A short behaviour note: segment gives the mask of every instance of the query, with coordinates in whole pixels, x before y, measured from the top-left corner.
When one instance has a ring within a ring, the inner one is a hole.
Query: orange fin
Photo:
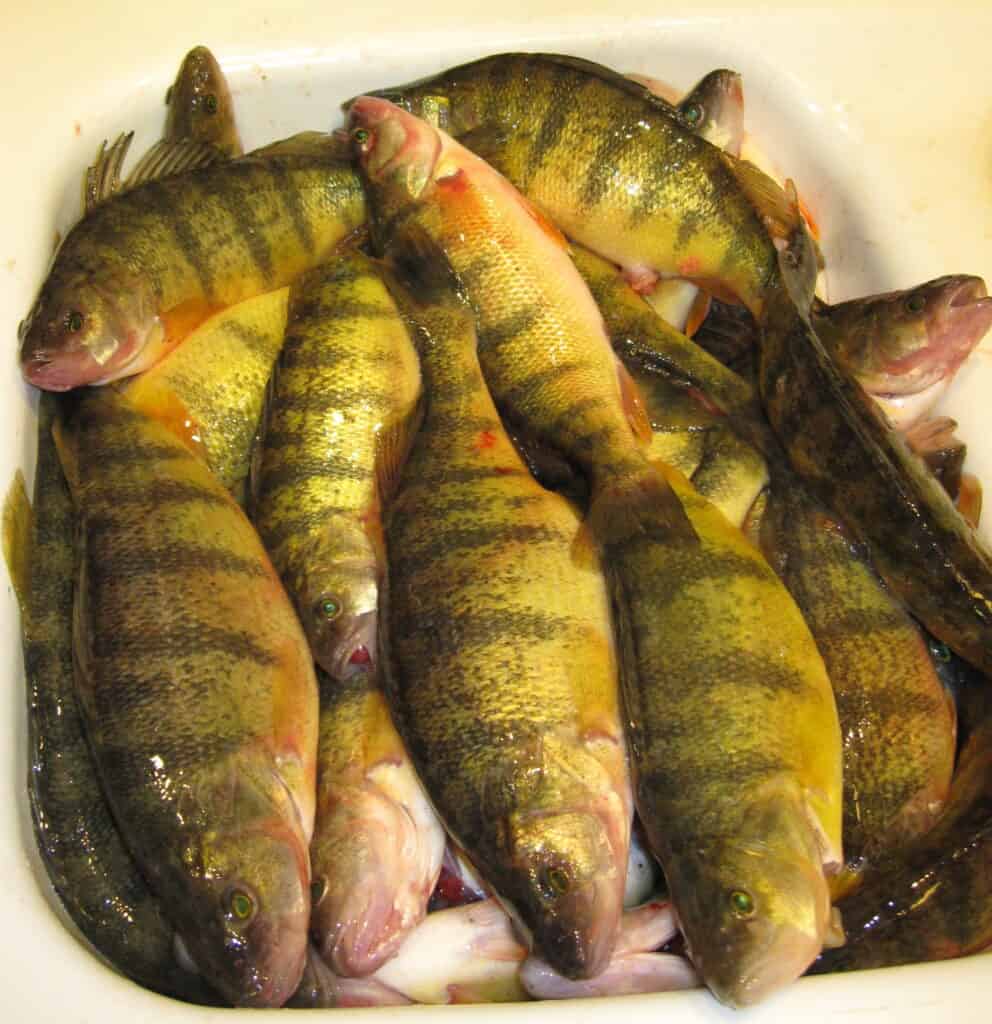
[[[209,465],[209,461],[201,427],[182,401],[171,388],[154,382],[144,381],[139,378],[134,386],[124,391],[124,397],[131,406],[164,426],[172,433],[195,455]]]
[[[699,290],[690,308],[683,331],[685,335],[691,338],[696,333],[708,316],[711,304],[711,297],[704,290]]]
[[[618,359],[617,364],[618,383],[620,388],[622,405],[628,421],[635,436],[639,441],[646,445],[650,443],[653,433],[650,421],[641,395],[637,385],[624,365]]]
[[[961,515],[973,528],[977,529],[979,524],[982,509],[983,493],[981,482],[973,475],[969,473],[962,473],[956,505]]]
[[[195,329],[220,310],[200,299],[193,299],[182,303],[161,314],[160,318],[164,329],[164,338],[163,345],[166,352],[189,336]]]
[[[560,248],[564,251],[570,251],[570,246],[568,240],[558,227],[540,210],[522,195],[518,193],[520,204],[545,235]]]
[[[23,615],[25,610],[30,580],[31,544],[33,529],[33,511],[27,493],[23,472],[17,467],[4,501],[2,520],[2,538],[3,554],[19,605]]]

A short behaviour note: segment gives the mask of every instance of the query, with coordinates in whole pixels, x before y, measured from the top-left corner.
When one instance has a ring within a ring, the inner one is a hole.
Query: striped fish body
[[[847,938],[844,946],[826,951],[814,967],[813,973],[867,969],[958,957],[977,952],[992,946],[992,716],[987,715],[963,747],[946,809],[934,829],[915,844],[865,876],[863,887],[839,903]]]
[[[706,399],[735,422],[742,436],[766,454],[778,448],[765,423],[758,393],[750,381],[731,371],[693,341],[664,321],[632,288],[615,265],[582,247],[576,246],[571,249],[572,258],[599,307],[614,350],[630,365],[637,364],[667,374],[671,379],[704,394]]]
[[[735,1006],[751,1003],[801,974],[821,949],[829,919],[830,901],[824,865],[839,866],[841,858],[841,742],[835,706],[823,663],[796,606],[763,558],[724,517],[672,471],[673,482],[699,538],[698,545],[666,545],[641,538],[611,552],[624,656],[624,691],[638,811],[662,865],[694,965],[719,999]]]
[[[724,294],[734,295],[757,314],[775,274],[775,253],[765,229],[739,181],[736,162],[683,124],[669,105],[638,84],[602,66],[575,58],[543,54],[501,54],[463,65],[422,81],[376,93],[418,114],[441,104],[441,127],[489,160],[572,238],[628,270],[689,278]]]
[[[172,425],[180,436],[199,438],[209,466],[220,482],[241,502],[245,498],[253,445],[264,403],[266,388],[284,338],[289,288],[284,288],[243,301],[209,318],[155,366],[129,381],[123,388],[129,402],[152,417]]]
[[[378,580],[382,568],[380,506],[414,431],[421,385],[417,355],[405,325],[372,261],[356,252],[317,269],[293,286],[286,336],[266,405],[265,419],[257,448],[253,515],[260,534],[297,607],[316,659],[336,679],[367,664],[374,654]]]
[[[322,675],[317,817],[311,851],[315,884],[322,892],[310,926],[324,959],[340,976],[368,975],[390,957],[423,916],[440,868],[445,838],[392,723],[371,662],[375,659],[379,581],[383,572],[380,509],[415,427],[420,389],[419,361],[407,329],[372,260],[353,252],[306,275],[293,286],[285,343],[267,400],[265,422],[257,445],[254,513],[257,526],[299,612],[314,654],[329,675]]]
[[[608,513],[626,511],[635,522],[641,513],[635,506],[647,506],[646,516],[688,532],[681,509],[664,480],[648,463],[641,442],[650,434],[634,388],[611,348],[596,304],[571,263],[564,238],[525,202],[501,175],[447,136],[385,101],[365,97],[351,105],[353,135],[368,184],[378,240],[386,251],[410,238],[426,237],[443,250],[466,292],[478,320],[480,362],[496,403],[533,438],[557,450],[588,477],[593,495],[590,503]]]
[[[808,319],[809,297],[798,282],[812,256],[803,236],[793,237],[782,265],[785,286],[770,299],[760,352],[760,388],[765,409],[794,469],[812,493],[870,553],[873,565],[894,595],[938,638],[986,673],[992,670],[992,556],[956,509],[936,478],[891,428],[858,383],[829,356]]]
[[[77,691],[102,782],[121,831],[148,880],[163,901],[201,973],[232,1003],[279,1006],[291,994],[302,972],[308,914],[309,869],[307,851],[313,820],[318,697],[307,644],[276,574],[245,516],[204,465],[166,428],[135,411],[109,390],[85,393],[59,431],[60,450],[80,517],[81,564],[74,608]]]
[[[321,152],[250,155],[148,183],[116,195],[99,205],[67,234],[22,332],[22,368],[33,384],[60,389],[111,380],[148,368],[211,312],[287,285],[303,272],[325,261],[341,240],[365,221],[365,210],[360,184],[351,167]]]
[[[583,541],[579,515],[562,497],[542,489],[528,473],[504,431],[482,379],[471,321],[464,308],[438,305],[416,311],[429,333],[420,348],[427,410],[386,523],[389,581],[383,642],[387,645],[387,691],[395,718],[420,775],[445,825],[479,872],[525,925],[542,957],[568,976],[594,975],[606,967],[620,924],[631,815],[607,591],[595,555]]]
[[[28,792],[39,851],[51,882],[67,913],[93,947],[122,973],[157,992],[194,1002],[211,1003],[216,1001],[200,978],[180,969],[173,958],[173,929],[123,843],[100,788],[74,692],[72,649],[72,615],[76,517],[51,434],[59,399],[42,394],[39,404],[38,440],[29,585],[23,625],[25,666],[28,700]]]
[[[762,527],[763,547],[805,617],[827,668],[837,702],[844,747],[844,843],[849,885],[864,869],[912,843],[931,828],[947,800],[955,754],[955,711],[939,678],[919,628],[858,555],[840,527],[798,491],[772,490]]]
[[[768,483],[769,475],[765,460],[759,452],[738,436],[727,419],[709,405],[705,396],[679,385],[665,374],[639,368],[632,361],[628,367],[642,397],[652,432],[649,456],[676,469],[689,479],[697,492],[711,503],[734,525],[740,527],[758,496]]]

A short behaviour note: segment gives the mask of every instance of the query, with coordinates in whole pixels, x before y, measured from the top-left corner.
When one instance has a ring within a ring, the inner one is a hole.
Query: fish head
[[[180,936],[199,972],[234,1006],[280,1007],[295,991],[304,967],[310,906],[310,876],[308,848],[295,805],[284,783],[269,770],[270,781],[262,785],[262,771],[246,766],[242,772],[229,777],[223,792],[205,806],[216,808],[222,800],[224,815],[204,815],[201,829],[189,822],[176,867],[188,897],[169,909]],[[234,823],[223,831],[216,829],[217,820]]]
[[[156,332],[161,332],[161,324],[146,296],[147,288],[138,281],[123,283],[112,290],[99,285],[85,274],[59,275],[51,274],[30,312],[19,328],[20,360],[23,375],[28,382],[44,390],[63,391],[85,385],[106,383],[137,371],[133,364]]]
[[[742,833],[705,846],[691,845],[691,856],[678,858],[669,878],[675,904],[690,958],[712,992],[725,1004],[737,1007],[754,1004],[801,975],[821,950],[830,921],[830,896],[815,835],[804,813],[790,814],[788,808],[751,809],[751,822]],[[767,830],[750,827],[762,823]]]
[[[340,975],[359,978],[375,971],[395,954],[412,929],[423,917],[438,877],[444,846],[444,832],[420,790],[418,779],[399,751],[391,764],[384,759],[358,785],[325,790],[318,811],[318,825],[311,847],[313,883],[312,937],[325,961]]]
[[[375,658],[379,575],[379,559],[374,543],[360,522],[333,516],[311,544],[302,546],[295,571],[291,570],[287,582],[296,600],[298,611],[315,659],[322,668],[336,680],[343,680],[357,672],[367,670]]]
[[[233,102],[226,79],[216,59],[207,47],[198,46],[189,51],[181,65],[175,81],[166,94],[166,104],[168,108],[166,136],[170,138],[193,139],[210,142],[229,155],[236,155],[241,149],[233,125]]]
[[[418,199],[431,180],[442,149],[441,136],[430,124],[389,101],[375,97],[363,96],[354,101],[349,109],[348,128],[353,149],[369,187],[383,198],[389,206]]]
[[[725,69],[717,69],[707,74],[678,105],[679,118],[694,132],[711,143],[735,156],[739,156],[744,133],[742,76],[737,72]]]
[[[992,301],[981,278],[967,275],[950,275],[930,281],[911,289],[855,300],[832,307],[824,314],[830,320],[841,357],[857,376],[863,387],[872,394],[899,397],[917,394],[941,382],[947,383],[992,325]]]
[[[606,969],[616,941],[622,909],[626,858],[620,864],[610,831],[599,814],[580,811],[512,813],[507,824],[506,837],[510,879],[499,892],[507,898],[533,940],[537,953],[559,973],[572,979],[594,977]]]

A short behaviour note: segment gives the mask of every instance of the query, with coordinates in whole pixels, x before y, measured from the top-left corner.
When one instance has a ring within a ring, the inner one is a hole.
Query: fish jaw
[[[389,101],[363,95],[354,101],[349,109],[348,128],[361,166],[370,181],[399,180],[409,198],[418,198],[432,178],[442,147],[440,136],[433,127]]]
[[[393,957],[410,931],[422,920],[438,877],[444,853],[445,837],[441,827],[408,764],[382,764],[376,767],[362,786],[351,787],[334,795],[334,807],[323,806],[318,817],[324,823],[312,849],[315,881],[325,888],[313,911],[312,930],[322,957],[336,974],[347,977],[364,977]]]

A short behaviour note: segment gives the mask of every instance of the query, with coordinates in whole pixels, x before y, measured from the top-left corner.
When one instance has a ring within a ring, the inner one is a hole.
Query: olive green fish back
[[[774,489],[761,528],[769,557],[802,611],[824,659],[837,702],[844,744],[844,846],[849,868],[859,872],[866,862],[877,863],[930,829],[946,800],[954,762],[955,724],[953,707],[936,673],[919,628],[861,558],[841,528],[798,490]]]
[[[104,288],[127,287],[139,279],[162,311],[194,300],[208,307],[225,306],[289,284],[296,276],[326,259],[337,244],[365,220],[364,200],[358,178],[349,166],[327,157],[290,154],[242,157],[145,184],[109,198],[72,229],[59,250],[40,300],[80,274],[89,275]]]
[[[573,58],[546,54],[502,54],[463,65],[417,83],[376,93],[418,112],[425,100],[446,100],[448,131],[489,160],[571,237],[607,257],[630,266],[639,262],[673,275],[706,280],[739,297],[753,312],[760,310],[766,290],[775,277],[774,250],[756,211],[742,189],[732,159],[681,124],[669,106],[640,86],[603,66]]]
[[[372,260],[352,252],[308,274],[293,287],[285,341],[272,381],[256,455],[254,518],[310,632],[309,617],[321,615],[309,602],[322,596],[322,589],[306,582],[326,568],[337,615],[374,610],[381,544],[380,508],[393,484],[415,424],[420,390],[418,359],[407,329]]]
[[[985,949],[992,943],[992,715],[986,715],[963,748],[947,807],[932,832],[868,875],[862,888],[840,903],[848,941],[842,948],[826,951],[814,967],[813,973],[867,969],[962,956]]]
[[[306,644],[276,576],[250,524],[208,469],[168,430],[104,391],[83,396],[65,432],[77,476],[75,491],[81,517],[82,568],[75,608],[76,652],[81,699],[103,779],[118,818],[129,823],[128,841],[146,866],[180,856],[184,835],[218,824],[202,818],[211,801],[222,803],[225,774],[280,755],[284,789],[299,802],[302,828],[307,829],[307,777],[312,785],[316,736],[316,686]]]
[[[760,387],[766,412],[796,472],[820,501],[870,550],[873,565],[893,592],[933,634],[987,673],[992,667],[992,557],[923,462],[907,448],[853,377],[830,358],[808,320],[809,298],[790,280],[803,274],[802,268],[783,263],[785,287],[772,293],[763,332],[760,360]],[[791,247],[792,260],[803,261]]]
[[[608,868],[603,869],[601,846],[577,841],[574,862],[562,868],[575,873],[576,888],[597,870],[604,885],[621,880],[629,823],[611,629],[605,588],[594,554],[588,549],[581,567],[572,559],[580,540],[580,516],[562,498],[542,489],[530,476],[503,429],[481,375],[471,322],[458,304],[418,310],[429,329],[420,346],[427,410],[387,519],[388,597],[386,601],[387,689],[399,728],[427,789],[449,829],[494,886],[535,928],[535,892],[525,891],[509,855],[513,822],[534,813],[550,815],[596,813],[612,819]]]
[[[87,742],[74,691],[72,647],[72,618],[76,517],[51,434],[59,403],[57,396],[42,393],[39,403],[38,441],[29,586],[23,628],[28,704],[29,796],[39,849],[49,877],[67,912],[89,942],[116,968],[150,989],[202,1004],[217,1001],[200,978],[179,968],[173,957],[173,930],[124,845],[101,790]]]

